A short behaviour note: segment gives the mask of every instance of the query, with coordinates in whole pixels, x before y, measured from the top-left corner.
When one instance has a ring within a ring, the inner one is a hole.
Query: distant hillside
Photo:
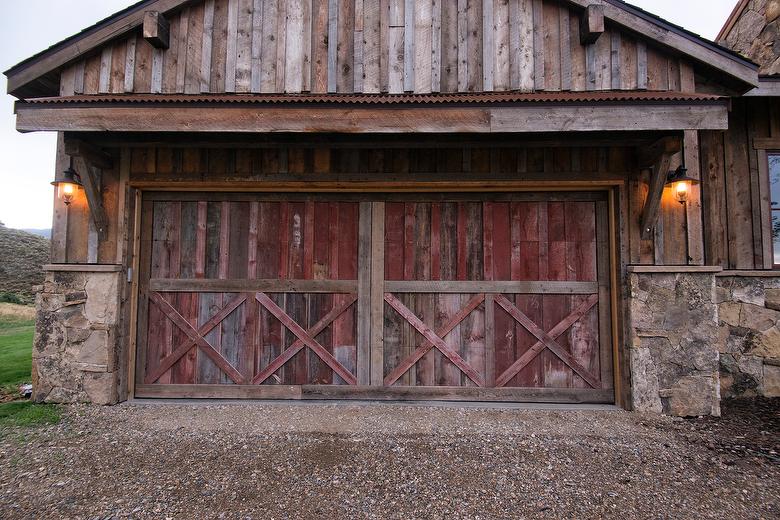
[[[44,277],[41,265],[48,263],[50,255],[49,239],[20,230],[11,229],[0,223],[0,298],[8,300],[8,295],[16,295],[22,303],[32,303],[34,299],[32,286],[42,283]]]
[[[44,237],[44,238],[49,239],[51,238],[51,229],[23,229],[21,230],[31,234],[32,234]]]

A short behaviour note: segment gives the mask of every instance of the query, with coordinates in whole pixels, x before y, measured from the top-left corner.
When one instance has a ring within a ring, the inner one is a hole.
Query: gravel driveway
[[[109,408],[78,406],[66,408],[63,424],[39,430],[0,430],[0,518],[252,518],[256,519],[319,518],[780,518],[780,465],[772,448],[777,439],[776,423],[766,432],[760,424],[753,428],[761,448],[729,443],[734,434],[727,421],[696,420],[690,421],[615,411],[566,411],[372,405],[200,404],[123,405]]]

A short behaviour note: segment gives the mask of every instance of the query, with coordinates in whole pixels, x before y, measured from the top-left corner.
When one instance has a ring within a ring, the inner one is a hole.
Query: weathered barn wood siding
[[[566,90],[581,91],[614,90],[685,90],[684,75],[689,63],[610,25],[594,44],[580,44],[580,12],[553,0],[331,0],[208,0],[189,6],[170,18],[170,47],[166,50],[155,49],[138,34],[117,42],[63,70],[61,78],[61,95],[112,93],[230,93],[311,92],[368,93]]]
[[[780,148],[780,101],[776,98],[743,98],[733,100],[733,108],[730,114],[729,130],[725,132],[706,131],[700,133],[701,166],[706,237],[706,257],[708,265],[719,265],[727,269],[772,269],[772,261],[770,219],[768,215],[769,187],[760,140],[771,140],[775,142],[774,149]]]
[[[618,180],[625,183],[625,189],[620,190],[619,212],[626,263],[669,265],[702,263],[689,259],[685,210],[667,193],[661,214],[662,230],[649,240],[641,240],[640,223],[647,188],[642,176],[648,174],[637,169],[634,147],[478,147],[384,148],[379,144],[374,148],[331,148],[327,147],[217,148],[148,147],[130,148],[122,159],[126,163],[130,182],[158,181],[191,187],[203,182],[231,181],[241,191],[241,182],[354,180],[391,182],[396,181],[450,181],[455,178],[474,180],[565,180]],[[89,214],[78,198],[69,209],[69,232],[67,243],[56,244],[55,259],[63,259],[67,250],[68,262],[86,261],[89,235]],[[117,233],[117,206],[112,201],[118,188],[112,172],[107,172],[105,182],[109,189],[103,194],[109,218],[109,236]],[[101,246],[97,261],[112,263],[111,245]],[[121,156],[119,150],[113,150],[117,157]]]

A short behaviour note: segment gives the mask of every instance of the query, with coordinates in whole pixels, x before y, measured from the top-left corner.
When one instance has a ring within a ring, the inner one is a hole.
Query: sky
[[[0,75],[0,220],[10,228],[51,228],[53,187],[49,184],[54,176],[56,135],[52,133],[21,134],[15,131],[15,119],[13,113],[14,98],[6,94],[6,77]],[[100,20],[136,2],[136,0],[0,0],[0,70],[4,71],[30,56]],[[738,0],[632,0],[631,3],[710,39],[715,37]]]

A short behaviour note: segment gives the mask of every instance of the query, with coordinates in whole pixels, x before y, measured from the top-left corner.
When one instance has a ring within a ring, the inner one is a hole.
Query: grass
[[[32,349],[34,329],[34,321],[29,319],[26,315],[5,312],[0,314],[0,397],[18,392],[17,388],[19,384],[31,382]],[[21,426],[25,427],[38,426],[58,423],[60,419],[60,412],[58,407],[54,405],[40,405],[24,400],[20,400],[0,404],[0,427],[7,426]]]
[[[15,401],[0,405],[0,427],[5,426],[38,426],[56,424],[60,421],[60,414],[59,407],[55,405],[35,404],[30,401]]]

